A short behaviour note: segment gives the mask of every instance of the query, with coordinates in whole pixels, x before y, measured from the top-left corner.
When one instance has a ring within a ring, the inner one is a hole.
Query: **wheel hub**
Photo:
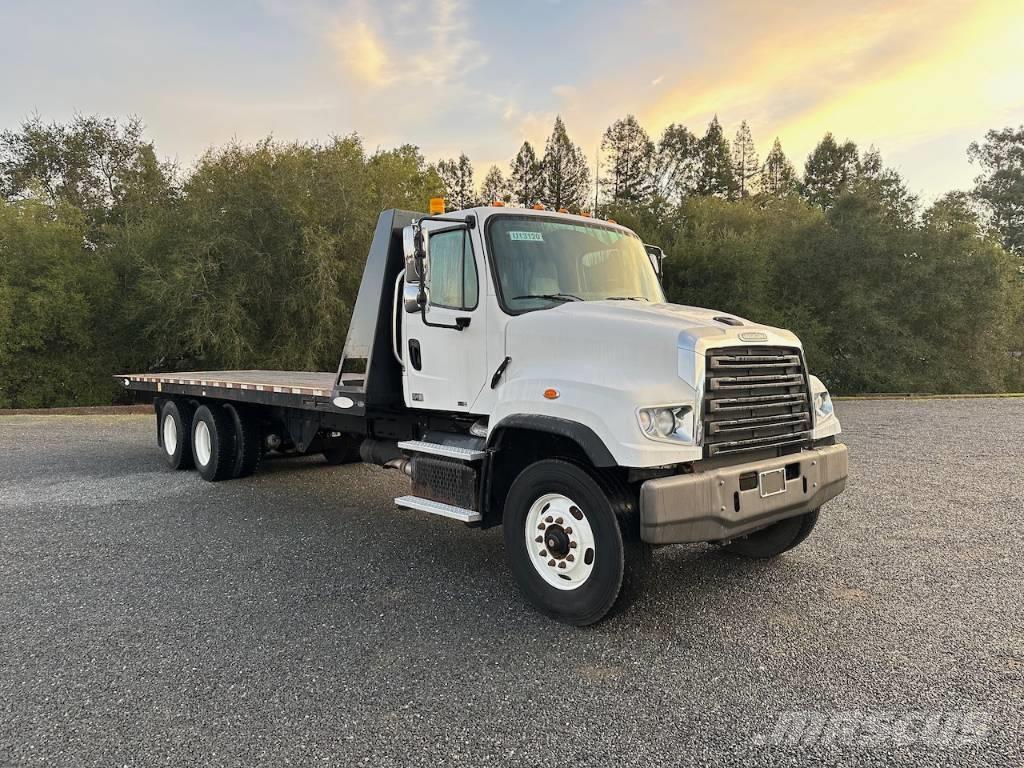
[[[570,551],[570,539],[561,525],[553,524],[544,530],[544,537],[546,548],[549,554],[557,559],[563,559]]]
[[[551,586],[561,590],[570,590],[578,588],[589,579],[593,571],[595,556],[595,536],[587,518],[580,507],[572,500],[562,494],[548,493],[538,498],[531,506],[526,517],[526,541],[531,563],[539,575]]]

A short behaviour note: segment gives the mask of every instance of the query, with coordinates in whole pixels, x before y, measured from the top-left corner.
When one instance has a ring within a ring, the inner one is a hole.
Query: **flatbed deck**
[[[282,371],[274,370],[236,370],[232,371],[196,371],[153,374],[126,374],[120,377],[131,383],[126,386],[136,390],[135,384],[157,384],[157,391],[163,391],[163,385],[183,385],[225,389],[233,389],[323,397],[330,397],[336,374],[331,372]]]
[[[332,372],[261,370],[237,370],[233,371],[198,371],[124,374],[117,376],[125,388],[151,398],[176,395],[188,397],[248,403],[332,414],[349,418],[362,414],[362,403],[356,406],[354,400],[348,409],[339,408],[332,400],[332,393],[337,374]]]

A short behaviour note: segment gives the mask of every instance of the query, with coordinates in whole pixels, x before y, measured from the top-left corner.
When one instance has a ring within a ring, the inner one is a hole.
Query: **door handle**
[[[422,360],[420,343],[418,339],[409,339],[408,343],[409,353],[409,361],[415,370],[419,371],[422,367]]]

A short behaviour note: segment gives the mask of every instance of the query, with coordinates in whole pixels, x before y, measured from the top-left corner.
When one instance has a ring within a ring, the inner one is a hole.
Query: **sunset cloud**
[[[965,156],[966,145],[990,128],[1024,123],[1024,94],[1020,50],[1024,34],[1024,5],[1006,0],[922,0],[912,3],[870,0],[853,3],[657,0],[626,4],[595,0],[582,12],[575,4],[528,0],[514,5],[448,0],[264,0],[244,14],[223,6],[138,6],[126,14],[120,5],[60,6],[53,0],[5,8],[6,27],[18,30],[0,50],[0,68],[20,75],[8,80],[0,110],[3,127],[13,127],[30,112],[61,120],[76,112],[143,116],[161,151],[188,163],[206,148],[229,140],[252,141],[271,134],[281,139],[317,140],[357,131],[370,148],[414,142],[430,160],[466,152],[481,172],[492,162],[505,167],[524,139],[541,149],[556,114],[561,114],[573,139],[593,158],[607,125],[632,112],[656,139],[668,123],[682,123],[699,134],[716,113],[729,135],[746,119],[763,156],[776,136],[798,167],[826,130],[879,150],[925,196],[968,185],[974,172]]]

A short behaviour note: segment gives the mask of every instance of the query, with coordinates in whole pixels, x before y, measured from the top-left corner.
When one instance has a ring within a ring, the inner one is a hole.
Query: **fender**
[[[570,439],[582,448],[592,465],[596,467],[616,467],[616,461],[604,443],[590,427],[573,421],[551,416],[535,414],[511,414],[503,419],[489,431],[486,445],[488,449],[494,447],[503,431],[512,428],[552,434]]]

